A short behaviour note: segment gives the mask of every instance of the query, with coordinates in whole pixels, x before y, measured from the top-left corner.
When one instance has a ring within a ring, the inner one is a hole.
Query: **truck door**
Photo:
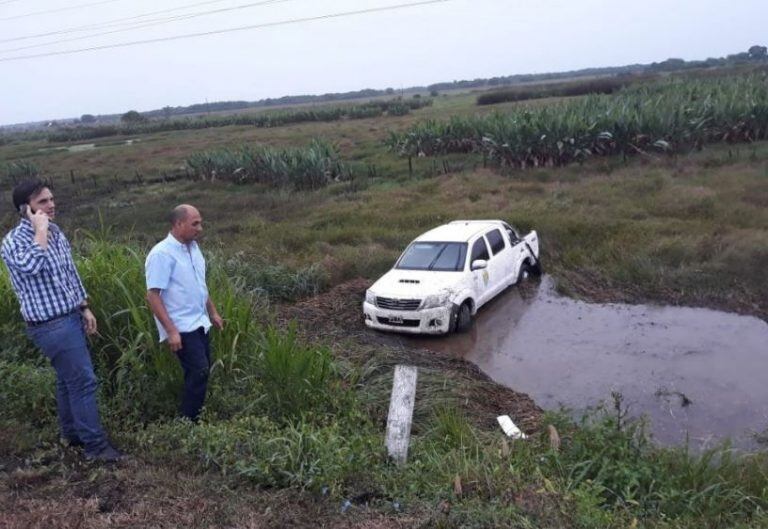
[[[488,262],[488,266],[490,266],[490,256],[484,236],[481,236],[472,243],[469,262],[471,278],[477,306],[478,308],[488,300],[491,286],[490,281],[490,272],[488,268],[475,270],[471,270],[472,263],[477,260],[484,260]]]
[[[490,277],[491,296],[495,295],[509,285],[512,266],[511,260],[510,249],[503,236],[500,229],[493,229],[486,233],[485,236],[491,251],[491,258],[488,266]]]
[[[511,284],[516,283],[520,268],[523,262],[528,255],[528,252],[523,240],[519,236],[516,231],[506,224],[505,229],[510,240],[511,248],[509,259],[511,268],[509,283]]]

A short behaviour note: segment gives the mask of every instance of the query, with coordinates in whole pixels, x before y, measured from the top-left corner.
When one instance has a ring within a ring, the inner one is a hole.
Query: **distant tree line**
[[[590,94],[610,94],[628,85],[651,80],[658,77],[645,75],[639,76],[621,75],[621,76],[563,82],[554,82],[543,84],[517,86],[504,89],[484,91],[477,98],[477,105],[488,105],[506,102],[511,102],[550,97],[563,97]]]
[[[465,80],[432,84],[426,89],[440,91],[473,88],[491,87],[581,77],[595,77],[628,74],[636,75],[675,71],[699,68],[710,68],[768,61],[768,50],[767,46],[753,45],[745,52],[728,55],[722,58],[710,58],[703,60],[686,61],[678,58],[670,58],[664,61],[647,64],[635,64],[616,67],[591,68],[561,72],[534,74],[522,74],[484,79]]]
[[[161,119],[149,120],[146,116],[132,109],[121,116],[121,124],[111,124],[91,126],[60,127],[46,134],[47,141],[52,142],[79,141],[121,135],[145,134],[176,130],[200,129],[236,125],[266,128],[306,122],[327,122],[345,119],[360,119],[378,117],[385,113],[390,116],[401,116],[407,114],[412,110],[431,105],[433,100],[429,98],[399,99],[372,101],[360,105],[330,106],[255,113],[239,113],[227,115],[166,120]]]

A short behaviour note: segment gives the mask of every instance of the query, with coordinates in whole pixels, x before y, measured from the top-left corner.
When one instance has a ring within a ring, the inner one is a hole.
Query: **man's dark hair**
[[[31,198],[41,192],[45,188],[51,188],[50,184],[40,179],[34,179],[32,180],[25,180],[15,186],[12,192],[12,198],[15,209],[18,209],[23,204],[28,204]]]

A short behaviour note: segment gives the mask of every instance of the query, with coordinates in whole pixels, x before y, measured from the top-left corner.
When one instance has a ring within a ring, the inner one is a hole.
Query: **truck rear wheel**
[[[531,265],[525,260],[520,267],[517,280],[517,284],[521,283],[528,279],[533,273],[531,269]]]
[[[541,275],[542,271],[541,266],[539,261],[536,265],[532,265],[526,260],[521,266],[519,271],[518,276],[517,282],[518,284],[526,280],[532,276],[537,277]]]

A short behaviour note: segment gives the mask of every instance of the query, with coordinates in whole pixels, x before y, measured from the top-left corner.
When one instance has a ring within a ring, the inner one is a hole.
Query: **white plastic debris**
[[[512,420],[508,415],[502,415],[497,417],[497,420],[505,434],[509,437],[515,439],[526,439],[527,437]]]

